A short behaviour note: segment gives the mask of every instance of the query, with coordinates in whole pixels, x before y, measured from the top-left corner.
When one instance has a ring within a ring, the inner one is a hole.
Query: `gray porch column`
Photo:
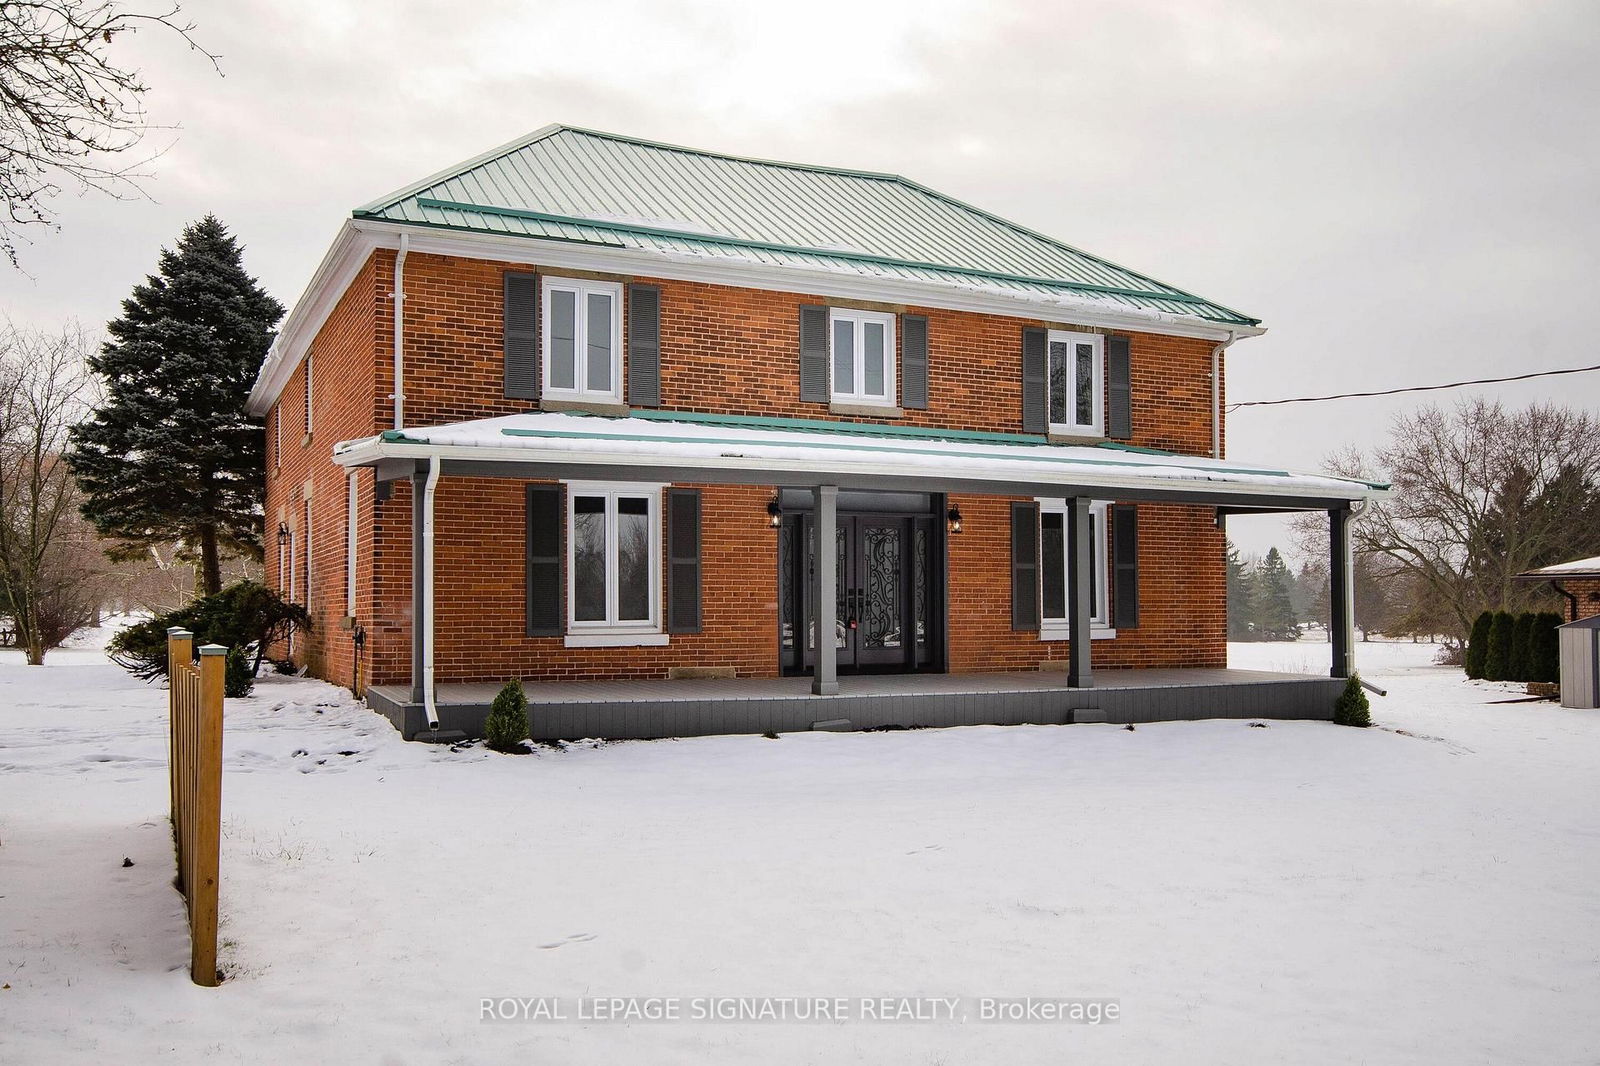
[[[411,589],[412,611],[411,670],[411,690],[409,700],[412,704],[421,704],[424,700],[423,681],[424,638],[423,625],[424,602],[423,553],[424,500],[425,474],[419,471],[411,475],[412,530]]]
[[[1348,678],[1354,671],[1353,657],[1354,639],[1353,594],[1353,560],[1350,527],[1352,515],[1348,508],[1330,509],[1330,641],[1332,653],[1331,677]]]
[[[838,566],[836,533],[838,487],[825,485],[814,488],[813,556],[815,561],[812,592],[816,632],[815,667],[812,686],[812,694],[825,695],[838,693],[836,632],[837,618],[837,582]]]
[[[1093,572],[1090,550],[1091,545],[1089,500],[1079,497],[1066,499],[1067,554],[1070,563],[1067,590],[1067,609],[1069,625],[1069,654],[1068,685],[1073,688],[1094,688],[1091,660],[1091,611]]]

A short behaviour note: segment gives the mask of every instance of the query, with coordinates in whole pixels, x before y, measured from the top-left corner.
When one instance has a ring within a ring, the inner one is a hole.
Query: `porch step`
[[[1078,708],[1070,712],[1072,724],[1106,723],[1108,719],[1106,714],[1103,710],[1096,708]]]
[[[853,731],[854,727],[850,719],[835,719],[831,720],[813,722],[810,728],[814,731]]]

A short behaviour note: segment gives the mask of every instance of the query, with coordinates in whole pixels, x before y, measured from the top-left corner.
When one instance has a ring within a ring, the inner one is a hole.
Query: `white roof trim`
[[[1525,572],[1522,576],[1546,576],[1555,577],[1600,574],[1600,556],[1596,556],[1549,566]]]
[[[1052,322],[1196,338],[1221,343],[1265,333],[1264,327],[1230,324],[1154,311],[1110,311],[1101,300],[990,292],[944,283],[868,277],[827,270],[758,264],[734,257],[704,257],[636,249],[602,248],[579,243],[444,230],[431,226],[369,220],[346,220],[306,290],[292,310],[265,361],[248,400],[247,411],[260,418],[274,402],[327,317],[370,254],[378,248],[398,248],[400,232],[408,233],[411,252],[556,268],[633,275],[833,298],[904,304]]]
[[[1207,458],[1035,443],[995,443],[959,439],[873,436],[846,432],[745,427],[635,418],[605,418],[547,412],[504,416],[404,431],[407,441],[386,440],[383,435],[339,443],[332,460],[341,466],[373,465],[386,459],[417,459],[437,455],[446,460],[556,464],[573,471],[609,467],[671,467],[692,475],[725,471],[817,474],[819,484],[839,476],[915,479],[924,484],[941,480],[1090,488],[1117,499],[1117,490],[1171,489],[1174,496],[1190,491],[1262,497],[1263,506],[1284,497],[1353,501],[1385,497],[1386,490],[1329,475],[1301,474]]]

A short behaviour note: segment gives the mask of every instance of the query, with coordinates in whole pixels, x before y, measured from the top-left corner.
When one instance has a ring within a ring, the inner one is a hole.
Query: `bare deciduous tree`
[[[1549,591],[1511,580],[1519,572],[1600,552],[1600,422],[1587,413],[1553,405],[1534,405],[1516,412],[1482,399],[1443,408],[1431,406],[1395,419],[1388,440],[1369,456],[1353,451],[1334,457],[1327,466],[1344,476],[1387,478],[1395,488],[1390,500],[1368,506],[1355,523],[1354,550],[1372,557],[1379,572],[1397,578],[1396,588],[1408,588],[1411,601],[1426,595],[1429,615],[1437,622],[1444,613],[1452,624],[1446,635],[1463,640],[1477,614],[1486,607],[1518,612],[1542,605]],[[1326,520],[1316,519],[1301,525],[1306,553],[1326,550]],[[1422,604],[1397,603],[1401,614]]]
[[[65,182],[120,198],[138,193],[142,160],[126,165],[116,161],[139,143],[149,127],[140,98],[146,89],[137,72],[120,65],[110,54],[118,37],[150,24],[176,33],[215,65],[217,58],[198,46],[191,36],[193,25],[178,21],[179,7],[158,13],[129,12],[111,0],[0,0],[0,197],[7,212],[0,220],[0,250],[15,267],[21,228],[52,223],[55,215],[48,203]]]
[[[25,649],[29,664],[39,665],[47,652],[90,621],[100,603],[98,552],[92,528],[78,513],[80,498],[75,481],[63,456],[69,427],[83,415],[89,384],[84,359],[92,344],[80,329],[68,329],[58,334],[27,332],[8,327],[0,331],[0,603],[11,617],[19,646]]]

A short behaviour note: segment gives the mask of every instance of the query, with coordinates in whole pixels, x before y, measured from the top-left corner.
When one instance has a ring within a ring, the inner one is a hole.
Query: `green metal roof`
[[[1253,327],[1258,320],[1096,257],[898,176],[742,158],[556,125],[448,169],[356,210],[354,217],[444,228],[757,263],[1096,302],[1109,310],[1143,310]]]

